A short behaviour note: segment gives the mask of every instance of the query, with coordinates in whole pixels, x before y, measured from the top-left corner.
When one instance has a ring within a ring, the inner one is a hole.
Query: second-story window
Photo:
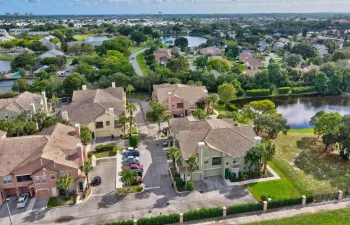
[[[42,176],[42,182],[44,185],[47,181],[46,176]]]
[[[8,176],[6,176],[2,177],[3,181],[3,184],[12,184],[12,176],[10,175]]]
[[[106,121],[106,126],[110,126],[110,121]]]
[[[212,160],[212,166],[217,165],[221,165],[221,162],[222,158],[220,157],[213,157]]]
[[[97,129],[102,128],[103,128],[103,122],[96,122],[95,125]]]
[[[35,176],[35,182],[36,184],[40,184],[40,176]]]
[[[183,108],[183,103],[177,103],[177,108]]]

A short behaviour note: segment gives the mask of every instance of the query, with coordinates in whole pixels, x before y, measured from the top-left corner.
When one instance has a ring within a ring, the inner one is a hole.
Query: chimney
[[[82,85],[82,90],[86,90],[87,88],[87,86],[86,85]]]
[[[115,88],[116,86],[115,82],[112,82],[112,88]]]
[[[84,161],[84,155],[82,145],[83,144],[79,143],[76,145],[77,150],[77,154],[79,159],[78,158],[79,162],[79,166],[83,166],[84,164],[85,159]]]
[[[109,110],[110,128],[112,132],[114,129],[115,124],[114,123],[114,108],[109,108],[108,112]]]
[[[31,103],[30,105],[31,115],[33,116],[36,112],[35,103]]]
[[[172,95],[171,97],[172,93],[173,92],[168,92],[168,109],[171,113],[172,109]]]
[[[62,119],[66,121],[68,121],[69,120],[68,113],[67,111],[62,111],[61,114]]]
[[[75,131],[77,136],[80,137],[80,124],[75,124]]]
[[[199,161],[200,161],[199,164],[199,168],[202,169],[203,167],[203,161],[204,153],[205,143],[203,142],[198,142],[198,147]]]
[[[255,137],[254,138],[254,145],[255,149],[260,143],[261,145],[261,142],[262,138],[258,136],[257,136]]]
[[[41,92],[42,99],[43,101],[44,111],[47,115],[48,112],[48,108],[47,103],[46,93],[45,92]]]

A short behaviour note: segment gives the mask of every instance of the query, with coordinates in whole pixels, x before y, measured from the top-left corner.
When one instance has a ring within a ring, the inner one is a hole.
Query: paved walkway
[[[330,211],[345,208],[350,208],[350,200],[346,201],[335,201],[328,204],[324,204],[309,206],[310,207],[288,209],[279,211],[270,212],[246,215],[245,216],[235,217],[229,219],[203,222],[199,222],[197,223],[191,222],[191,224],[210,225],[230,225],[245,224],[264,221],[291,217],[306,214],[321,212],[326,211]]]
[[[137,75],[142,76],[143,74],[138,64],[136,59],[137,55],[145,51],[147,49],[145,48],[141,50],[131,54],[129,58],[129,61],[132,65],[134,69],[137,74]]]

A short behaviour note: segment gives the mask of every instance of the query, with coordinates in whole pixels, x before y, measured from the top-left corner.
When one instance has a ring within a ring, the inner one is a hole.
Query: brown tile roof
[[[27,136],[12,138],[6,138],[0,139],[0,176],[6,176],[15,170],[24,166],[32,162],[37,159],[42,158],[48,159],[67,166],[78,168],[77,162],[69,159],[69,156],[64,152],[71,151],[76,151],[76,145],[80,143],[80,139],[76,137],[74,128],[63,124],[57,124],[35,136]]]
[[[5,109],[16,112],[17,113],[22,113],[30,110],[30,105],[31,103],[35,103],[36,109],[40,109],[42,107],[41,104],[41,100],[42,100],[40,95],[31,93],[26,91],[12,98],[2,99],[0,99],[0,109]]]
[[[191,103],[195,103],[202,99],[206,98],[206,97],[208,93],[205,86],[195,86],[179,84],[162,84],[160,85],[153,85],[154,95],[158,101],[158,102],[163,103],[167,103],[168,96],[170,92],[174,95]]]
[[[103,114],[108,113],[108,108],[114,108],[114,115],[123,115],[125,112],[125,93],[123,88],[108,88],[106,89],[76,91],[73,92],[72,103],[68,106],[64,107],[65,110],[67,110],[69,119],[75,122],[83,124],[87,124]]]

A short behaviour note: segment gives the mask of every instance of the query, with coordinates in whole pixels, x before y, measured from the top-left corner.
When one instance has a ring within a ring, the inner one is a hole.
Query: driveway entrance
[[[207,177],[205,178],[201,181],[195,181],[195,186],[198,192],[207,192],[216,190],[220,190],[226,188],[227,186],[224,180],[221,176],[214,176],[210,177]]]

